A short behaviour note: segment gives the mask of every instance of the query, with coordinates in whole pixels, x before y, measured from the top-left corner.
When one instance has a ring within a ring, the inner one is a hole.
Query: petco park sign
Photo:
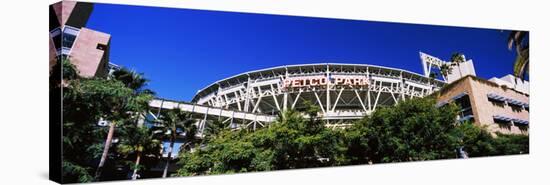
[[[323,76],[319,76],[297,77],[290,77],[282,80],[282,88],[293,88],[308,87],[325,86],[329,85],[344,86],[350,86],[354,87],[369,86],[369,80],[366,76],[362,76],[356,75],[358,76],[328,76],[330,77]]]

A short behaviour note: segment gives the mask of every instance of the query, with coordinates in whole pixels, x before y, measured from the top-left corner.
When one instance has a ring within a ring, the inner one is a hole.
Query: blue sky
[[[282,65],[325,62],[371,64],[399,68],[422,74],[419,51],[448,60],[454,51],[463,52],[468,59],[473,59],[477,75],[483,78],[499,77],[511,73],[516,53],[508,50],[506,41],[509,31],[504,30],[389,23],[335,19],[272,15],[197,10],[101,4],[96,4],[86,27],[111,34],[110,62],[144,73],[151,80],[148,87],[157,92],[157,96],[169,99],[190,101],[197,91],[218,80],[247,71]]]

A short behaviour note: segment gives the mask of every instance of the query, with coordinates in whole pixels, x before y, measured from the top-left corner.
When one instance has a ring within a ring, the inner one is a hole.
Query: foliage
[[[526,79],[529,72],[529,41],[528,37],[529,33],[525,31],[511,31],[509,35],[507,40],[508,44],[508,49],[516,48],[515,49],[517,56],[514,62],[513,71],[514,76],[518,77],[523,80]]]
[[[178,135],[184,134],[184,140],[187,142],[195,142],[196,138],[195,136],[197,132],[197,128],[195,124],[195,120],[191,119],[191,115],[189,113],[181,111],[180,109],[172,109],[162,113],[160,117],[158,122],[159,124],[153,128],[159,132],[164,134],[162,138],[169,140],[175,140]]]
[[[228,126],[224,124],[221,120],[211,120],[213,121],[207,120],[207,122],[204,129],[204,135],[203,144],[206,144],[223,131],[228,129]]]
[[[496,150],[496,151],[495,155],[505,155],[524,154],[528,154],[529,152],[529,136],[527,135],[511,134],[503,134],[497,133],[497,136],[494,141],[493,144]]]
[[[114,71],[111,75],[112,78],[123,83],[127,87],[133,90],[137,94],[147,94],[154,95],[155,93],[151,90],[145,88],[149,81],[148,79],[144,78],[142,73],[138,73],[132,70],[130,70],[126,68],[121,68],[119,69]]]
[[[63,174],[62,174],[64,178],[64,182],[91,182],[93,179],[89,172],[92,169],[85,167],[81,166],[65,160],[62,163]]]
[[[111,121],[115,121],[121,123],[134,123],[129,120],[135,120],[137,115],[133,112],[140,112],[146,109],[150,100],[152,99],[152,95],[143,93],[139,94],[122,82],[115,79],[91,78],[82,78],[78,76],[75,67],[67,60],[63,60],[61,64],[63,65],[62,71],[56,71],[62,74],[65,81],[63,86],[51,87],[49,88],[63,88],[63,94],[62,98],[63,108],[63,153],[64,167],[63,176],[64,182],[82,182],[91,181],[87,177],[91,175],[96,167],[98,158],[101,157],[102,150],[105,146],[105,139],[108,128],[97,126],[97,122],[102,118]],[[104,157],[112,159],[117,159],[111,164],[116,164],[120,163],[116,152]]]
[[[456,118],[457,106],[451,105],[439,108],[435,108],[435,100],[431,99],[413,99],[408,101],[400,102],[394,107],[381,108],[376,111],[370,116],[357,122],[349,129],[347,141],[352,153],[350,154],[352,164],[363,163],[367,161],[373,163],[443,159],[455,157],[455,149],[459,147],[458,138],[458,133],[454,125]]]
[[[121,129],[120,138],[120,142],[117,147],[117,152],[124,155],[127,159],[129,155],[140,155],[159,156],[160,146],[161,148],[161,142],[158,137],[158,136],[153,133],[152,129],[146,127],[140,126],[133,124],[127,124]]]
[[[252,132],[245,130],[234,131],[224,130],[212,137],[211,141],[204,146],[195,148],[194,152],[181,153],[178,165],[181,166],[176,176],[187,176],[276,170],[348,165],[427,160],[457,158],[457,149],[462,147],[469,153],[471,157],[520,153],[528,153],[528,136],[512,135],[500,135],[495,138],[483,127],[477,126],[471,123],[458,124],[456,120],[458,107],[453,104],[437,108],[434,99],[423,98],[409,100],[399,103],[393,107],[380,108],[371,115],[355,122],[349,129],[333,130],[324,127],[323,122],[316,119],[314,113],[315,107],[307,107],[300,109],[303,113],[292,110],[283,112],[274,123],[265,128]]]
[[[446,82],[447,80],[448,75],[452,74],[451,66],[448,64],[442,64],[440,67],[440,73],[445,80]]]
[[[509,134],[496,133],[494,137],[487,131],[485,127],[477,126],[471,123],[463,123],[458,127],[463,135],[463,139],[461,144],[465,147],[465,149],[468,153],[469,157],[497,156],[502,155],[527,154],[529,153],[529,135]]]
[[[317,107],[307,107],[303,110],[310,114],[309,119],[305,119],[301,113],[296,111],[287,111],[281,114],[276,122],[272,123],[269,127],[252,132],[245,130],[233,131],[223,130],[216,136],[203,148],[198,148],[194,153],[184,153],[180,154],[181,159],[179,163],[182,167],[178,172],[178,176],[209,174],[234,173],[252,171],[264,171],[286,169],[292,169],[312,167],[332,166],[338,163],[340,157],[345,149],[343,147],[343,143],[339,138],[339,132],[335,132],[325,127],[322,122],[316,119]]]
[[[117,148],[119,153],[127,155],[132,154],[138,152],[144,152],[152,154],[158,154],[160,147],[160,143],[159,139],[155,137],[151,130],[146,127],[141,127],[137,125],[128,124],[123,127],[121,135],[120,143]],[[158,152],[152,152],[156,150]]]
[[[477,157],[495,155],[497,151],[495,149],[493,145],[493,138],[489,132],[487,131],[485,127],[480,127],[473,124],[474,123],[466,122],[459,125],[458,128],[460,130],[461,138],[460,142],[461,146],[464,146],[464,149],[467,153],[469,157]]]
[[[179,109],[172,109],[162,113],[159,122],[159,126],[154,127],[159,133],[163,133],[163,140],[169,140],[170,143],[167,156],[163,174],[163,178],[167,177],[168,173],[168,169],[172,157],[172,153],[174,153],[174,144],[179,135],[183,134],[183,138],[185,143],[180,149],[184,154],[187,149],[192,147],[198,140],[196,136],[197,132],[197,128],[195,124],[195,120],[192,119],[190,114],[182,111]]]
[[[462,77],[462,74],[460,66],[461,63],[465,62],[465,59],[464,54],[458,52],[454,52],[451,56],[450,63],[451,61],[451,66],[458,66],[458,69],[460,77]]]

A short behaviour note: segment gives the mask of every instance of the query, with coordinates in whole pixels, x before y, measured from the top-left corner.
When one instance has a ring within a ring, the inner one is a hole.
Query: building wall
[[[71,13],[76,5],[77,2],[73,1],[62,1],[52,5],[60,25],[65,25]]]
[[[53,14],[57,17],[58,25],[68,25],[73,27],[80,28],[85,26],[93,10],[93,3],[82,2],[68,1],[63,1],[58,3],[51,5],[55,14]]]
[[[106,71],[106,65],[108,65],[110,35],[108,34],[92,30],[86,28],[82,28],[79,33],[76,39],[70,52],[70,56],[69,58],[73,64],[77,67],[80,76],[85,77],[104,76]],[[102,44],[105,49],[98,49]]]
[[[108,72],[110,35],[89,29],[84,27],[90,16],[93,9],[93,3],[69,1],[61,1],[50,6],[50,31],[51,31],[57,28],[65,29],[65,26],[70,26],[80,30],[73,44],[69,54],[69,58],[72,64],[74,64],[82,77],[105,76]],[[51,38],[50,40],[49,47],[50,56],[49,57],[49,67],[51,71],[53,65],[57,63],[57,57],[58,53],[56,51],[60,48],[56,48]],[[98,47],[99,43],[103,46]]]
[[[487,125],[489,130],[495,132],[521,134],[519,133],[528,134],[528,127],[515,125],[498,124],[494,123],[493,115],[504,115],[508,117],[521,119],[524,120],[529,120],[529,111],[522,109],[513,109],[512,106],[502,103],[502,104],[491,101],[487,98],[487,94],[492,93],[509,98],[512,98],[524,102],[529,102],[529,98],[528,95],[523,94],[506,87],[502,87],[488,81],[476,80],[472,78],[469,80],[474,93],[471,97],[472,105],[478,109],[475,112],[478,116],[479,123],[483,125]]]
[[[472,60],[469,60],[464,62],[459,65],[453,66],[450,68],[450,72],[447,77],[448,81],[452,83],[453,82],[465,76],[471,75],[476,76],[474,65]]]
[[[529,94],[529,82],[517,78],[512,75],[506,75],[506,76],[499,78],[494,77],[488,80],[494,82],[500,85],[504,85],[524,93]]]
[[[444,101],[447,102],[452,98],[460,94],[461,93],[465,92],[469,94],[471,94],[471,86],[469,82],[465,80],[460,80],[453,83],[448,85],[448,86],[443,88],[440,92],[439,96],[438,97],[438,101],[440,102]]]
[[[497,94],[504,97],[511,98],[528,103],[529,101],[529,96],[525,94],[506,87],[502,87],[495,83],[485,80],[470,76],[464,78],[459,80],[452,84],[450,84],[448,88],[441,92],[438,98],[438,101],[448,101],[452,98],[463,92],[467,93],[470,99],[470,102],[475,119],[474,123],[483,126],[487,126],[488,130],[494,133],[497,132],[508,134],[528,134],[528,126],[512,125],[495,123],[493,116],[496,115],[500,115],[525,120],[529,120],[529,113],[526,109],[514,110],[511,106],[504,103],[503,104],[495,103],[489,100],[487,96],[490,93]]]

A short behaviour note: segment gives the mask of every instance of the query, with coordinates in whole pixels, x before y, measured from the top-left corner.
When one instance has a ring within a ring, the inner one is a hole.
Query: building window
[[[103,44],[99,44],[101,43],[97,44],[96,49],[103,50],[104,52],[107,48],[107,45]]]
[[[494,115],[493,118],[494,122],[498,124],[502,124],[507,125],[512,124],[513,118],[505,117],[507,116],[498,115]]]
[[[512,104],[508,103],[508,104],[511,108],[513,111],[517,112],[521,112],[523,108],[521,105]]]
[[[63,48],[70,48],[68,49],[72,48],[73,44],[76,39],[76,35],[64,34],[63,36],[63,40],[62,44]]]
[[[68,26],[65,26],[61,32],[61,28],[56,28],[51,31],[50,32],[50,36],[53,42],[58,55],[65,55],[63,56],[69,55],[69,53],[78,34],[80,30],[76,28]]]
[[[63,30],[63,34],[62,45],[63,49],[68,50],[70,50],[71,49],[76,38],[80,30],[76,28],[68,26],[65,26]]]
[[[494,93],[489,93],[488,95],[487,93],[488,100],[492,102],[493,104],[498,106],[503,107],[506,105],[510,106],[511,107],[513,111],[519,112],[523,110],[524,109],[527,111],[529,111],[529,104],[521,101],[510,98],[505,97]]]
[[[508,99],[504,97],[494,93],[491,93],[487,94],[487,96],[488,99],[493,105],[498,106],[504,108],[506,100]]]
[[[510,98],[506,100],[508,101],[507,102],[510,107],[515,111],[518,112],[523,111],[521,110],[525,108],[526,111],[528,111],[529,104],[521,101]]]
[[[499,102],[505,102],[507,98],[504,97],[497,94],[492,93],[488,93],[490,94],[487,94],[487,96],[490,101]]]
[[[459,106],[460,108],[459,116],[459,120],[460,122],[469,121],[473,122],[474,120],[473,112],[472,108],[468,94],[464,93],[462,94],[461,94],[454,100],[455,104]]]
[[[50,32],[50,37],[51,37],[53,42],[56,49],[57,50],[59,51],[61,47],[61,39],[62,37],[61,30],[60,28],[56,28],[51,31]]]
[[[458,122],[462,123],[466,121],[475,122],[475,121],[472,108],[470,101],[469,94],[468,96],[467,92],[463,92],[459,94],[458,94],[451,98],[447,101],[442,101],[437,103],[436,106],[437,108],[445,106],[449,103],[453,102],[458,106],[460,107],[460,110],[458,114],[458,119],[457,117]]]
[[[529,123],[529,121],[520,119],[513,119],[513,122],[517,125],[528,125]]]

